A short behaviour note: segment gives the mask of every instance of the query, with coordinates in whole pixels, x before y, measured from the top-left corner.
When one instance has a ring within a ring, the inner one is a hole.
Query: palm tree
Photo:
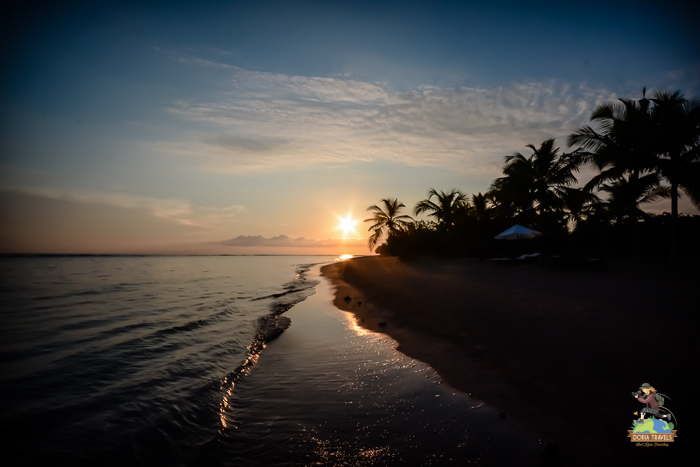
[[[700,100],[686,100],[680,90],[673,93],[665,92],[657,92],[652,100],[655,104],[652,118],[657,130],[659,141],[657,147],[659,151],[657,167],[663,177],[668,180],[671,185],[672,216],[677,219],[678,213],[678,191],[679,187],[688,193],[696,206],[700,206],[700,198],[697,192],[697,181],[684,176],[689,170],[693,172],[693,164],[700,164]]]
[[[578,171],[579,160],[558,154],[559,148],[554,147],[554,139],[544,141],[538,149],[533,145],[526,146],[532,150],[532,154],[527,157],[518,152],[506,157],[503,172],[504,176],[499,178],[494,181],[489,192],[496,204],[508,210],[510,215],[531,218],[538,216],[554,217],[563,211],[564,205],[563,197],[566,192],[566,188],[577,181],[574,172]]]
[[[686,100],[680,91],[672,93],[658,92],[652,100],[646,99],[644,88],[643,98],[638,101],[620,99],[621,103],[607,103],[596,108],[591,117],[597,128],[584,126],[569,137],[569,146],[578,145],[579,149],[575,153],[581,162],[589,162],[600,171],[585,187],[588,191],[598,187],[612,195],[621,189],[626,193],[617,192],[617,200],[612,203],[619,208],[627,206],[629,217],[634,221],[644,213],[637,206],[652,199],[671,198],[671,257],[673,262],[675,255],[676,224],[678,215],[678,189],[682,188],[696,205],[700,206],[700,122],[700,102]],[[661,185],[664,179],[671,183],[670,189]]]
[[[612,215],[617,223],[624,222],[625,219],[631,219],[634,221],[639,218],[649,217],[646,213],[639,208],[639,205],[658,201],[670,197],[670,189],[666,186],[659,186],[656,174],[648,174],[639,178],[623,177],[612,183],[602,184],[601,191],[607,192],[609,196],[607,200],[603,205],[607,212]]]
[[[414,213],[418,215],[424,212],[429,212],[428,216],[433,217],[437,220],[439,228],[449,231],[454,222],[457,211],[468,206],[466,199],[466,195],[457,189],[453,189],[449,192],[439,191],[439,192],[431,187],[428,198],[419,202],[414,209]],[[436,201],[431,201],[434,196]]]
[[[566,219],[572,230],[574,230],[591,217],[596,215],[600,211],[601,201],[596,195],[580,188],[575,188],[567,187],[562,198],[565,205]]]
[[[700,207],[700,101],[685,99],[680,91],[672,92],[657,92],[652,100],[655,104],[652,116],[658,138],[657,169],[662,177],[670,183],[671,213],[671,261],[675,263],[677,228],[679,188],[688,194],[694,205]]]
[[[386,198],[381,200],[380,204],[383,204],[384,209],[375,204],[366,209],[372,212],[372,217],[364,220],[364,222],[375,222],[367,229],[373,233],[369,238],[368,245],[370,249],[374,248],[382,236],[388,236],[394,233],[403,231],[413,219],[409,216],[400,214],[401,209],[406,206],[397,199]]]
[[[643,99],[638,101],[626,99],[619,99],[620,102],[609,102],[598,106],[592,114],[590,119],[594,126],[586,125],[574,132],[569,138],[569,146],[580,146],[576,153],[584,162],[590,162],[597,166],[601,171],[624,163],[624,170],[635,171],[648,170],[654,154],[654,145],[653,124],[651,117],[650,100],[645,97],[646,89],[643,89]]]
[[[607,182],[618,181],[628,176],[628,189],[634,187],[647,189],[649,183],[655,180],[656,186],[660,185],[661,179],[654,171],[658,144],[655,134],[649,100],[645,97],[646,89],[643,89],[643,97],[640,101],[620,99],[620,103],[605,103],[596,108],[590,118],[596,128],[587,125],[574,132],[569,138],[569,146],[579,146],[571,157],[580,163],[590,163],[600,172],[588,182],[584,188],[588,191],[599,188]],[[630,214],[634,218],[637,211],[637,205],[633,205]],[[643,183],[636,183],[640,178],[652,175]],[[641,199],[643,192],[639,192],[636,197]]]
[[[479,222],[483,222],[487,221],[491,219],[491,214],[492,208],[490,204],[491,197],[489,193],[485,194],[479,193],[472,196],[471,211],[475,219]]]

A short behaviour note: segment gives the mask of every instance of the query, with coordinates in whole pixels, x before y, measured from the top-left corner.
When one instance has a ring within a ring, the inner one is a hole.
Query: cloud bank
[[[586,122],[596,105],[618,97],[611,92],[582,85],[572,86],[554,81],[518,83],[486,89],[461,86],[450,87],[424,86],[408,90],[395,90],[385,83],[368,83],[344,77],[331,78],[295,76],[247,70],[203,60],[181,58],[182,63],[196,67],[219,67],[226,77],[215,100],[173,102],[168,111],[197,129],[185,133],[181,139],[156,142],[157,150],[182,156],[199,158],[209,170],[232,173],[306,167],[317,164],[356,161],[391,160],[414,166],[432,166],[465,172],[490,173],[502,164],[503,157],[531,143],[535,144],[552,137],[558,137],[560,146],[565,147],[564,137]]]
[[[144,210],[148,212],[154,217],[168,222],[203,228],[213,228],[221,222],[247,212],[247,208],[243,205],[231,205],[220,208],[207,206],[195,206],[191,202],[179,199],[168,199],[147,197],[122,193],[95,191],[63,190],[31,186],[3,188],[2,192],[9,193],[17,193],[40,198],[63,201],[73,204],[93,204],[113,207],[130,210]]]

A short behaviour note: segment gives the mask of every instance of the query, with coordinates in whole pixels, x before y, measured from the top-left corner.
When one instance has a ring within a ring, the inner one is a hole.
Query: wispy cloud
[[[221,208],[201,206],[198,206],[197,209],[203,211],[207,211],[219,213],[229,213],[233,214],[238,213],[242,213],[247,211],[247,208],[243,205],[232,205]]]
[[[616,97],[614,93],[585,85],[573,86],[553,81],[519,83],[487,89],[480,88],[424,86],[406,91],[392,90],[386,83],[368,83],[342,77],[330,78],[295,76],[245,70],[232,66],[194,58],[180,58],[183,63],[204,67],[220,66],[227,77],[215,101],[181,101],[173,103],[169,110],[173,115],[198,125],[181,139],[155,143],[157,150],[201,159],[211,171],[238,172],[308,166],[320,163],[385,159],[417,166],[447,167],[464,172],[490,172],[501,165],[503,157],[529,143],[535,144],[552,137],[562,138],[587,121],[595,106]]]
[[[234,217],[247,211],[246,207],[242,205],[232,205],[221,208],[204,206],[195,206],[190,202],[177,199],[162,199],[110,192],[63,190],[31,186],[29,187],[9,187],[1,190],[5,192],[13,192],[35,197],[57,200],[79,204],[95,204],[131,210],[145,210],[155,217],[164,220],[185,225],[207,228],[212,228],[218,225],[222,219]]]

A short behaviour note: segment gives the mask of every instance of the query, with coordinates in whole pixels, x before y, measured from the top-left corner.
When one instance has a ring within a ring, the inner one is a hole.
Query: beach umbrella
[[[542,235],[542,233],[516,224],[512,227],[501,233],[495,237],[496,239],[505,240],[530,239]]]

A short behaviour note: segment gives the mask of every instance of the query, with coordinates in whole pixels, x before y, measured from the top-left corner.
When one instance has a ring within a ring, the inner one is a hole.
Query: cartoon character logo
[[[666,421],[670,421],[673,415],[671,411],[664,407],[665,400],[663,394],[658,393],[656,389],[647,383],[644,383],[637,392],[631,394],[639,401],[647,406],[642,409],[642,413],[640,417],[636,422],[643,423],[646,414]]]
[[[670,420],[675,419],[675,415],[665,405],[666,399],[671,400],[668,396],[657,392],[657,390],[648,383],[643,383],[638,391],[632,393],[632,396],[645,406],[641,411],[639,418],[633,421],[632,430],[628,430],[632,442],[647,442],[645,445],[652,443],[662,443],[673,442],[676,435],[675,425]],[[636,416],[640,412],[634,412]]]

